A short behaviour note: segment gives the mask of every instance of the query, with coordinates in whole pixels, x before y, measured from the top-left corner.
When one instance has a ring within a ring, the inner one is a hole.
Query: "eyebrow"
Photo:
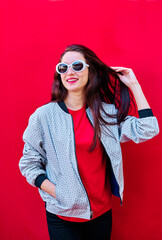
[[[70,64],[76,61],[80,61],[80,60],[85,62],[86,61],[82,59],[78,59],[73,61],[70,63],[65,62],[67,61],[62,61],[59,63],[63,63]]]

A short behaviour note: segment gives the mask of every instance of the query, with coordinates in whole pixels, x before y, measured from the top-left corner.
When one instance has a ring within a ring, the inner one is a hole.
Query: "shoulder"
[[[59,110],[58,103],[56,102],[50,102],[46,104],[37,108],[30,116],[29,119],[29,124],[40,124],[42,122],[46,121],[47,119],[51,119],[54,114],[57,114],[55,113]]]
[[[117,112],[118,110],[116,109],[114,104],[110,104],[103,102],[102,103],[102,107],[100,111],[100,113],[103,119],[108,123],[115,123],[116,125],[117,121]]]
[[[102,105],[105,112],[109,114],[116,114],[117,113],[117,109],[116,109],[114,104],[110,104],[103,102],[102,101]]]
[[[26,129],[25,133],[30,131],[31,129],[33,132],[33,128],[35,131],[39,129],[40,130],[42,126],[43,126],[47,123],[47,119],[51,119],[54,114],[57,111],[58,107],[56,102],[51,102],[37,108],[30,116],[28,121],[28,125]]]
[[[57,109],[57,104],[58,106],[57,102],[50,102],[46,104],[37,108],[34,113],[29,117],[32,118],[39,118],[39,117],[41,118],[47,116],[56,110],[54,109]]]

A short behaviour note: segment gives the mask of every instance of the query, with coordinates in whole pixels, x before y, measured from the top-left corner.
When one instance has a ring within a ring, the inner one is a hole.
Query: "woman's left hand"
[[[150,107],[146,98],[145,97],[141,87],[139,83],[138,82],[137,78],[136,78],[134,73],[133,73],[132,69],[128,68],[120,67],[110,67],[114,70],[115,70],[121,81],[129,88],[130,88],[134,96],[138,109],[139,110],[143,109],[150,108]],[[119,73],[117,72],[121,72],[121,74]]]
[[[133,86],[138,84],[139,86],[139,83],[132,69],[131,68],[119,67],[111,67],[112,69],[116,71],[116,73],[120,72],[123,74],[118,73],[120,74],[117,74],[122,82],[129,88],[131,89]]]

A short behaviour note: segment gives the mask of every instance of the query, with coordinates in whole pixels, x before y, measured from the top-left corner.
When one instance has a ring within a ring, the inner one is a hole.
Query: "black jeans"
[[[90,239],[97,240],[110,240],[112,225],[112,213],[110,209],[109,211],[108,211],[102,215],[96,218],[86,222],[72,222],[64,220],[60,218],[56,215],[48,212],[47,210],[46,212],[47,222],[50,239],[51,240],[92,240]]]

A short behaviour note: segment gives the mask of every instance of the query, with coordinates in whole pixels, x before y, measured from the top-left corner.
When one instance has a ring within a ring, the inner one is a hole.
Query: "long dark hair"
[[[131,101],[134,103],[132,95],[127,86],[122,83],[114,69],[111,68],[101,61],[94,52],[85,46],[76,44],[68,45],[65,50],[62,54],[60,58],[60,62],[65,53],[69,51],[75,51],[81,53],[84,57],[88,65],[89,63],[89,71],[88,82],[85,87],[85,91],[86,103],[91,110],[93,114],[94,122],[94,135],[90,150],[92,151],[96,145],[97,137],[100,137],[101,132],[100,131],[100,125],[103,124],[105,125],[120,124],[125,118],[127,116],[131,106]],[[52,88],[51,101],[57,101],[55,102],[63,101],[66,97],[68,92],[66,88],[63,86],[60,75],[56,71],[54,77]],[[117,109],[118,109],[117,113],[112,115],[105,112],[102,105],[102,101],[103,102],[114,104]],[[117,121],[106,122],[101,115],[101,110],[109,117],[117,119]]]

